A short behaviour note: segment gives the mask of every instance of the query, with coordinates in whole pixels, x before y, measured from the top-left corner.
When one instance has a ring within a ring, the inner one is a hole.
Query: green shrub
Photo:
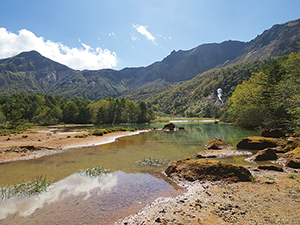
[[[92,134],[92,135],[97,136],[103,136],[104,133],[103,130],[94,130]]]
[[[81,135],[76,135],[73,137],[78,138],[85,138],[89,135],[83,134]]]
[[[23,135],[22,138],[27,138],[29,136],[27,135]]]
[[[125,130],[130,131],[134,131],[132,132],[136,131],[136,128],[128,128]]]

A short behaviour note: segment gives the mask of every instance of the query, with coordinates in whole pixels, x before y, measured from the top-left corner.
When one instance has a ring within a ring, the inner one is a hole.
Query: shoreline
[[[181,195],[173,197],[162,197],[155,200],[135,214],[126,217],[119,220],[114,223],[115,225],[156,224],[206,224],[210,225],[219,224],[238,224],[242,225],[247,224],[300,224],[300,218],[298,214],[300,208],[300,194],[299,187],[300,185],[299,170],[288,169],[282,172],[259,170],[254,167],[248,167],[255,179],[253,182],[242,182],[232,183],[221,181],[198,181],[190,182],[186,181],[182,182],[176,181],[180,186],[184,187],[187,192]],[[293,178],[289,177],[292,174],[298,174]]]
[[[27,160],[34,159],[50,155],[55,154],[61,153],[69,149],[74,148],[79,148],[93,146],[97,146],[114,142],[119,138],[127,136],[136,135],[144,132],[148,132],[151,130],[125,131],[121,131],[109,133],[102,136],[94,136],[90,135],[85,138],[75,138],[76,135],[88,135],[88,131],[74,132],[59,132],[48,129],[49,130],[31,130],[24,132],[21,134],[15,134],[8,136],[0,136],[0,164],[15,161]],[[31,150],[32,147],[35,150]]]

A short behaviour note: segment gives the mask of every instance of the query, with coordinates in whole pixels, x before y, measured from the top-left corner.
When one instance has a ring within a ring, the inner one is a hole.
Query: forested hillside
[[[170,86],[158,89],[143,89],[132,94],[126,95],[126,98],[136,101],[147,101],[149,107],[152,107],[154,111],[161,111],[168,114],[192,117],[213,117],[219,115],[219,108],[223,107],[221,101],[217,97],[217,89],[221,88],[223,92],[222,99],[225,102],[235,89],[235,86],[250,78],[253,72],[257,72],[262,62],[254,62],[252,63],[248,63],[232,65],[224,68],[216,69],[211,70],[198,75],[192,79],[184,83]]]

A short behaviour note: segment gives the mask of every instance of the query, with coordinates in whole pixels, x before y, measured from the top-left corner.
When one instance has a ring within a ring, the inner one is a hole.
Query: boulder
[[[288,159],[285,165],[288,167],[299,169],[300,167],[300,159],[292,158],[290,159]]]
[[[237,144],[237,148],[239,149],[256,150],[262,150],[266,148],[271,148],[275,147],[280,146],[284,148],[286,145],[288,141],[286,139],[282,139],[265,137],[258,136],[254,136],[252,137],[247,137],[242,140]]]
[[[276,171],[283,172],[283,168],[281,166],[277,165],[262,165],[257,167],[259,168],[257,169],[266,170],[271,170]]]
[[[265,137],[277,138],[281,138],[286,137],[286,134],[280,129],[272,129],[268,130],[264,130],[262,133],[262,136]]]
[[[166,169],[165,172],[168,176],[172,178],[190,181],[192,182],[196,180],[214,180],[212,181],[220,180],[224,180],[236,182],[241,181],[251,181],[251,175],[250,171],[246,168],[242,166],[231,164],[223,163],[215,160],[207,159],[194,159],[190,157],[185,159],[179,160],[170,164]]]
[[[295,168],[300,168],[300,147],[298,147],[293,150],[289,152],[285,153],[281,155],[282,158],[286,158],[287,160],[285,165],[288,167]]]
[[[266,149],[258,151],[256,154],[249,158],[248,159],[248,160],[255,161],[259,161],[276,160],[278,158],[275,152],[272,148],[266,148]]]
[[[220,139],[219,139],[212,139],[206,143],[204,147],[209,150],[229,150],[233,148],[224,140]]]
[[[174,131],[175,127],[175,124],[171,123],[167,124],[163,127],[163,131],[164,130]]]

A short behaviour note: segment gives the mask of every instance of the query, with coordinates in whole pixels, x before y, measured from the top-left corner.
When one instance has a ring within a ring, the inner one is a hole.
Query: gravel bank
[[[249,168],[255,179],[255,182],[245,182],[233,183],[202,181],[180,183],[186,188],[187,192],[183,195],[171,198],[160,198],[155,201],[136,214],[125,218],[121,221],[116,222],[115,224],[194,224],[300,224],[300,176],[299,171],[287,169],[285,172],[280,172],[259,170],[253,167]]]

